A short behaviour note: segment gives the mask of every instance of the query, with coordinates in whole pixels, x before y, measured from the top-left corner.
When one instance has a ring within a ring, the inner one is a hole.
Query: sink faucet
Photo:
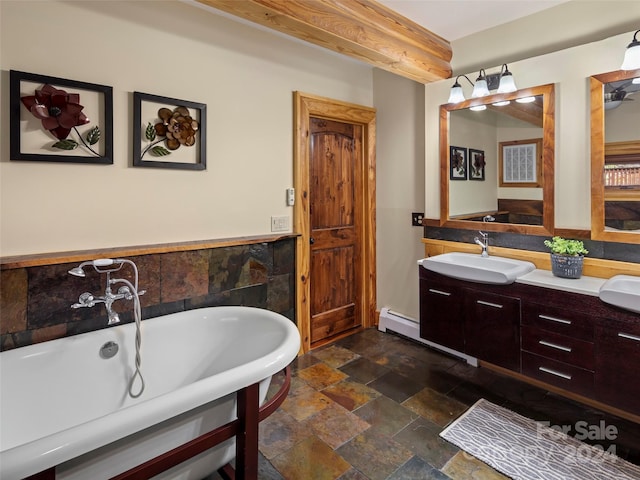
[[[108,325],[112,325],[120,322],[119,314],[113,310],[113,303],[121,299],[130,300],[134,299],[134,295],[143,295],[146,291],[138,291],[138,274],[136,266],[132,261],[124,259],[99,259],[91,261],[83,262],[77,267],[70,270],[69,273],[75,276],[82,277],[86,277],[83,267],[91,264],[98,273],[106,273],[106,285],[104,295],[94,295],[89,292],[85,292],[80,295],[77,303],[72,304],[70,307],[74,309],[86,307],[92,307],[99,303],[104,303],[108,317]],[[120,270],[124,264],[128,264],[132,265],[135,275],[135,281],[133,285],[123,279],[112,279],[110,274]],[[117,293],[113,293],[111,286],[117,283],[125,283],[125,285],[120,286]]]
[[[488,253],[489,237],[488,239],[489,235],[490,234],[479,231],[479,233],[482,237],[482,241],[477,237],[474,238],[474,242],[477,244],[482,247],[481,257],[488,257]]]

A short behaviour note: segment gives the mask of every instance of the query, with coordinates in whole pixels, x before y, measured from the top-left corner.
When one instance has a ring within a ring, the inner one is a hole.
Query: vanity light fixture
[[[480,69],[479,75],[475,83],[472,93],[472,98],[476,98],[481,97],[488,96],[490,93],[488,86],[484,69]]]
[[[535,102],[535,97],[533,96],[527,96],[529,97],[524,97],[516,99],[515,101],[518,103],[531,103]]]
[[[632,80],[632,84],[640,84],[640,77],[637,77]]]
[[[511,102],[508,100],[504,100],[502,101],[496,102],[491,105],[498,107],[509,105]]]
[[[487,109],[486,105],[477,105],[469,108],[472,111],[482,111]]]
[[[476,80],[475,84],[465,75],[458,75],[451,89],[448,103],[460,103],[466,101],[459,79],[463,77],[472,85],[473,90],[470,98],[478,98],[490,95],[490,89],[495,88],[495,84],[499,82],[497,93],[510,93],[517,90],[512,74],[508,69],[507,64],[503,64],[500,73],[487,75],[484,69],[480,69],[479,74]],[[503,103],[504,106],[509,103]],[[480,110],[478,107],[476,110]]]
[[[499,87],[498,88],[497,93],[506,93],[515,92],[517,89],[512,73],[508,69],[507,64],[503,64],[501,70]]]
[[[474,85],[469,78],[465,75],[458,75],[454,84],[451,89],[450,95],[447,103],[460,103],[466,101],[463,93],[462,88],[458,81],[463,76],[473,87]]]
[[[623,62],[621,66],[621,70],[634,70],[640,68],[640,40],[637,39],[638,33],[640,33],[640,30],[637,30],[634,35],[632,42],[628,45],[626,50]]]

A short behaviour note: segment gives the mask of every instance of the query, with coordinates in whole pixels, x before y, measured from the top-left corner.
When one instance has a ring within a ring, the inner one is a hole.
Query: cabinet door
[[[462,290],[451,286],[445,286],[433,281],[420,279],[420,336],[425,339],[453,349],[462,352],[464,347],[464,341],[462,323]]]
[[[634,323],[603,319],[596,328],[596,366],[595,385],[597,399],[613,406],[621,408],[635,414],[640,414],[640,322]]]
[[[464,353],[493,364],[515,371],[520,371],[520,335],[519,331],[520,317],[520,300],[516,298],[503,296],[465,288],[465,315],[464,324],[465,346]]]

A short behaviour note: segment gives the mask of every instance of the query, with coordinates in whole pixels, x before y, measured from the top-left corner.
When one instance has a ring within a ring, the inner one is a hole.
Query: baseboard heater
[[[379,320],[378,330],[384,332],[388,330],[392,331],[434,348],[463,359],[470,365],[477,367],[478,363],[477,359],[460,352],[424,339],[420,337],[419,326],[419,322],[402,314],[391,311],[389,308],[385,307],[381,309]]]

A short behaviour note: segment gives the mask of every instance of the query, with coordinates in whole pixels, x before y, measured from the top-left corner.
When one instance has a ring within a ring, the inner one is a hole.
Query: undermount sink
[[[487,284],[512,284],[518,277],[535,270],[535,265],[531,262],[502,257],[493,256],[483,257],[478,254],[452,252],[418,260],[420,264],[428,270],[458,279]]]
[[[615,275],[605,282],[599,290],[599,297],[602,301],[615,306],[638,313],[640,313],[640,277],[628,275]]]

